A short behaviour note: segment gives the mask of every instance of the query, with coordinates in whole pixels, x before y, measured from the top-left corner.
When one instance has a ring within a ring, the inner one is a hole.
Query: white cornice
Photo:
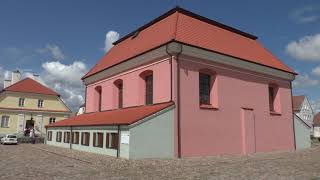
[[[183,55],[195,58],[202,59],[216,63],[229,66],[238,68],[247,71],[255,72],[263,75],[263,74],[290,81],[294,80],[295,76],[294,74],[259,64],[229,56],[217,53],[203,49],[183,44],[176,42],[171,42],[167,44],[136,57],[132,58],[112,67],[106,69],[100,72],[86,78],[83,81],[85,85],[88,85],[101,80],[126,71],[154,61],[162,57],[173,55],[181,53]]]

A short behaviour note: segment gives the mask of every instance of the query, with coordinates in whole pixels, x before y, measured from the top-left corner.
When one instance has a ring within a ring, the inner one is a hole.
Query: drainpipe
[[[176,55],[177,69],[177,100],[176,104],[177,108],[177,127],[178,143],[177,141],[178,149],[178,158],[181,158],[181,110],[180,106],[181,102],[180,91],[180,69],[179,56],[182,52],[183,51],[182,46],[183,45],[177,42],[176,42],[178,45],[178,47],[172,47],[177,49],[173,49],[173,53],[170,53],[168,48],[169,48],[167,43],[166,48],[166,50],[167,54],[171,56],[171,64],[173,61],[172,57],[175,55]],[[173,79],[172,76],[172,71],[171,74],[171,79]],[[171,91],[172,89],[172,83],[171,85]],[[171,41],[174,42],[176,41]]]
[[[118,140],[117,153],[117,158],[119,158],[120,154],[120,125],[118,125]]]
[[[294,148],[296,151],[296,139],[295,135],[296,137],[295,124],[294,116],[293,101],[292,86],[292,82],[290,82],[291,92],[291,103],[292,107],[291,105],[292,109],[292,114],[293,128],[293,132],[294,144]]]
[[[170,57],[170,82],[171,86],[169,87],[171,87],[170,92],[170,100],[172,103],[173,99],[173,66],[172,68],[173,64],[173,55],[168,52],[168,46],[166,46],[166,52]]]
[[[70,149],[72,149],[72,143],[73,139],[72,134],[72,126],[70,126],[70,137],[69,141],[70,145]]]
[[[46,134],[44,139],[45,139],[44,143],[47,144],[47,132],[48,134],[47,130],[48,130],[46,126]]]

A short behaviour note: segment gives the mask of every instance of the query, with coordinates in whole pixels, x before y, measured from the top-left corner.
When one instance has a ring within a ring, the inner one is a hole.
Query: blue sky
[[[316,108],[320,108],[320,68],[316,69],[320,64],[320,2],[316,0],[248,1],[233,1],[229,0],[219,1],[164,0],[158,1],[119,1],[86,0],[69,1],[57,0],[53,1],[39,0],[22,1],[16,0],[2,0],[0,4],[0,72],[3,79],[6,72],[17,69],[27,72],[31,71],[41,75],[44,82],[63,95],[64,99],[73,109],[84,101],[81,97],[83,92],[80,80],[80,76],[90,69],[104,54],[106,35],[109,31],[114,31],[120,34],[120,37],[130,32],[172,8],[177,4],[186,9],[215,20],[253,34],[259,37],[259,41],[274,54],[300,74],[294,85],[294,93],[298,94],[302,93],[308,95]]]

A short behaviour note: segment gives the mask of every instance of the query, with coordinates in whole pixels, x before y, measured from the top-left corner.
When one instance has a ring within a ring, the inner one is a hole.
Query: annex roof
[[[2,90],[3,91],[19,92],[26,93],[44,94],[47,95],[54,95],[59,96],[59,94],[49,88],[34,80],[30,78],[26,78]]]
[[[266,66],[294,74],[296,73],[293,70],[287,66],[266,49],[257,41],[257,37],[231,27],[209,19],[178,7],[176,7],[143,26],[123,37],[114,43],[114,45],[104,56],[82,79],[84,79],[99,72],[128,60],[156,48],[168,43],[174,41],[222,54],[238,58],[242,60],[251,62]]]
[[[103,111],[99,112],[87,113],[77,116],[74,116],[70,118],[50,124],[46,127],[59,127],[82,126],[90,126],[113,125],[129,125],[152,115],[164,109],[173,105],[173,102],[165,102],[167,103],[162,103],[151,105],[146,105],[119,109]]]

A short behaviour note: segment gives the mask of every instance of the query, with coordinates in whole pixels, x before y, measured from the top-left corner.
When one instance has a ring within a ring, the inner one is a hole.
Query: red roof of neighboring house
[[[313,124],[317,126],[320,126],[320,112],[318,113],[314,116]]]
[[[30,78],[26,78],[2,90],[3,91],[21,92],[26,93],[47,94],[45,95],[55,95],[59,96],[59,94],[47,87],[34,80]]]
[[[301,107],[301,105],[303,102],[305,98],[305,96],[303,95],[299,95],[301,96],[294,96],[292,97],[293,105],[293,110],[296,111],[300,111]]]
[[[293,70],[287,66],[274,56],[257,41],[257,37],[228,26],[222,24],[177,7],[171,10],[135,31],[125,36],[116,42],[114,46],[110,50],[83,78],[88,77],[103,70],[111,67],[143,53],[175,40],[182,43],[238,58],[255,63],[270,67],[295,74]]]
[[[173,102],[166,102],[168,103],[163,103],[151,105],[138,106],[134,107],[104,111],[99,112],[87,113],[77,116],[71,117],[71,118],[56,122],[57,123],[50,124],[46,127],[51,127],[74,126],[88,126],[111,125],[128,125],[136,122],[140,120],[156,113],[164,109],[173,105]]]

